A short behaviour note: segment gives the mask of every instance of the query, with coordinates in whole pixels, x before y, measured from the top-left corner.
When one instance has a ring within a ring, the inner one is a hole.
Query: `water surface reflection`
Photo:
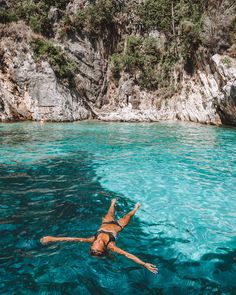
[[[235,229],[235,185],[236,169],[235,165],[236,137],[234,130],[197,125],[172,124],[107,124],[103,123],[55,124],[18,123],[18,124],[0,124],[0,190],[1,194],[0,213],[1,254],[0,285],[0,294],[133,294],[223,294],[233,294],[236,286],[235,254],[236,242],[234,237]],[[141,201],[142,207],[127,229],[121,233],[117,243],[120,247],[138,256],[144,260],[157,264],[160,273],[156,276],[122,257],[112,255],[106,259],[96,259],[88,256],[88,245],[78,244],[53,244],[43,247],[38,240],[45,235],[89,236],[95,232],[103,214],[108,207],[112,197],[118,197],[117,212],[119,217],[132,208],[137,199]]]

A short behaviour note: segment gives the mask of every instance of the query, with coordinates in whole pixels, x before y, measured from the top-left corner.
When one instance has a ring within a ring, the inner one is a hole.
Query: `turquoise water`
[[[180,123],[132,124],[87,122],[57,124],[49,123],[43,124],[26,122],[28,123],[0,124],[0,247],[0,294],[176,294],[235,294],[236,283],[236,129]],[[157,265],[159,270],[158,276],[153,274],[123,257],[114,255],[104,259],[96,259],[88,255],[88,245],[74,243],[42,245],[38,241],[44,235],[67,236],[89,236],[94,233],[113,197],[117,197],[117,217],[121,216],[133,207],[136,201],[141,201],[141,207],[127,228],[120,234],[117,242],[118,246],[136,255],[146,261]]]

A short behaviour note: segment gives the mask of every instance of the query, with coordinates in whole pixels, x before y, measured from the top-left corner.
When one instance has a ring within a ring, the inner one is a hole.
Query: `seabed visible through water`
[[[26,123],[0,124],[0,248],[0,294],[199,294],[235,294],[236,282],[236,129],[183,123],[114,123],[90,122],[68,123]],[[113,197],[117,198],[117,218],[131,209],[137,201],[141,201],[141,207],[129,225],[119,236],[117,245],[146,261],[157,265],[159,270],[158,276],[153,274],[123,257],[116,255],[103,259],[91,258],[88,253],[88,245],[75,243],[61,243],[44,246],[39,243],[39,239],[44,235],[67,236],[91,236],[96,230]]]

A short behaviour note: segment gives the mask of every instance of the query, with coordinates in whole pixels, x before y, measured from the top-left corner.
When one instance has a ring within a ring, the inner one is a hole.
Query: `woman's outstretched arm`
[[[109,245],[109,249],[114,252],[122,255],[130,259],[136,263],[141,265],[150,271],[154,273],[157,273],[158,271],[156,266],[152,264],[143,262],[143,261],[134,255],[127,252],[115,246],[116,245],[112,243],[110,244]]]
[[[46,236],[42,238],[41,237],[40,242],[43,244],[45,244],[53,242],[83,242],[92,243],[94,241],[94,237],[86,238],[67,237],[56,237],[50,236]]]

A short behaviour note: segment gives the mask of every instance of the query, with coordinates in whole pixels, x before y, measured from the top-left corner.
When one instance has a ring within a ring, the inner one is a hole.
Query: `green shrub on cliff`
[[[33,49],[35,58],[37,59],[41,59],[43,58],[47,60],[51,65],[58,79],[59,78],[60,79],[66,84],[73,87],[74,85],[74,77],[75,75],[78,71],[78,65],[73,61],[67,57],[66,58],[65,54],[60,47],[54,45],[50,42],[44,39],[36,39],[32,40],[31,45]]]
[[[226,56],[222,58],[221,61],[227,68],[230,68],[231,66],[231,59],[228,57]]]
[[[186,56],[185,51],[189,51],[189,48],[193,45],[200,42],[200,38],[202,27],[202,20],[204,4],[203,0],[190,1],[186,0],[180,0],[176,1],[170,0],[147,0],[140,4],[138,10],[140,20],[146,30],[154,29],[165,33],[170,42],[171,47],[175,43],[175,49],[172,54],[177,54],[177,47],[179,47],[179,52],[182,56]]]
[[[141,48],[143,44],[143,38],[141,36],[137,35],[132,35],[128,36],[127,40],[126,51],[131,54],[136,52],[141,49]]]
[[[50,23],[49,14],[51,7],[58,8],[61,12],[57,15],[60,17],[64,15],[64,11],[66,7],[70,0],[51,0],[47,1],[33,0],[24,0],[22,1],[17,1],[9,2],[8,6],[4,8],[0,8],[0,23],[6,23],[20,20],[24,20],[36,33],[40,33],[45,36],[52,36],[52,24]]]
[[[70,1],[71,0],[45,0],[47,1],[42,1],[40,2],[45,2],[45,4],[49,7],[53,7],[51,6],[58,8],[62,10],[65,10],[67,5]]]
[[[170,0],[146,0],[139,5],[138,9],[138,13],[140,17],[141,22],[146,29],[156,29],[170,35],[174,33],[173,30],[177,30],[182,20],[190,20],[194,23],[198,21],[202,14],[203,13],[204,1],[202,0],[191,1],[187,0],[180,0],[176,1]]]
[[[31,0],[24,0],[17,4],[15,8],[15,12],[18,18],[24,20],[33,30],[34,31],[38,33],[43,33],[44,28],[46,32],[47,29],[48,30],[46,23],[47,16],[45,3],[40,1],[39,2],[35,2]]]
[[[89,5],[78,11],[75,19],[74,26],[79,30],[84,29],[88,32],[95,35],[103,32],[104,29],[108,28],[114,24],[114,17],[117,10],[116,2],[113,0],[97,0],[90,3]]]
[[[110,67],[115,78],[119,78],[119,72],[124,71],[134,75],[137,77],[138,82],[142,88],[152,89],[156,86],[157,82],[157,74],[155,70],[158,60],[158,51],[155,45],[156,40],[152,37],[148,37],[144,38],[138,35],[131,35],[127,37],[124,50],[120,53],[116,53],[111,56],[109,61],[110,63]]]
[[[17,15],[12,11],[7,11],[6,9],[0,8],[0,23],[8,23],[17,21],[18,19]]]
[[[168,0],[158,0],[160,1],[152,0],[146,0],[139,6],[138,11],[142,23],[146,29],[156,29],[167,33],[171,31],[171,7],[172,1]]]

